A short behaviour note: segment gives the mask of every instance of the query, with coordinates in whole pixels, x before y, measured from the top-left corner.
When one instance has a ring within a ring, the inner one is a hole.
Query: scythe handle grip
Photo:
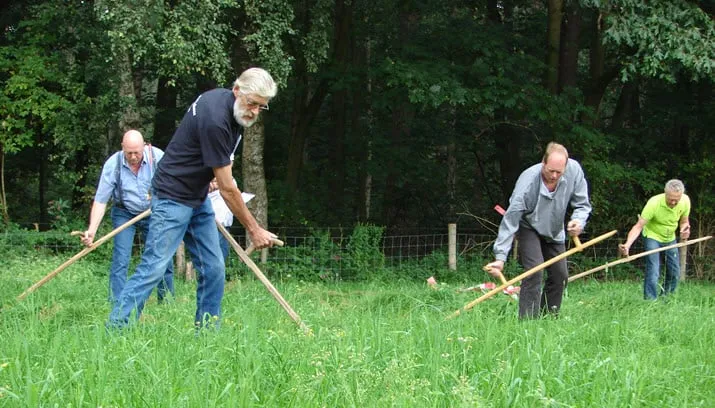
[[[278,239],[272,239],[272,242],[274,246],[284,247],[284,242]],[[247,255],[249,255],[253,252],[255,251],[255,247],[251,243],[245,251]]]

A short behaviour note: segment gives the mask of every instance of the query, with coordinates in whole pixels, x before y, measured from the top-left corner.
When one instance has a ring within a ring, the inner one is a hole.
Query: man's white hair
[[[234,88],[238,87],[243,93],[257,95],[261,97],[271,99],[277,94],[277,86],[272,77],[268,72],[261,68],[249,68],[242,73],[236,80],[234,83]]]

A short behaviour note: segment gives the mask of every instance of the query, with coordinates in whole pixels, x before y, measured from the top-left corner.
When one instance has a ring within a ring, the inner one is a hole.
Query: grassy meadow
[[[4,259],[0,281],[0,407],[690,407],[715,407],[715,285],[687,281],[666,301],[644,302],[641,281],[599,283],[594,280],[580,280],[570,284],[559,319],[517,320],[517,304],[502,294],[449,321],[444,318],[480,295],[476,292],[458,293],[457,289],[481,282],[441,283],[437,291],[420,282],[368,283],[310,283],[274,280],[274,285],[313,331],[306,336],[258,281],[249,276],[227,282],[221,329],[195,332],[192,322],[195,308],[195,283],[177,281],[177,296],[168,304],[158,305],[153,293],[140,323],[125,332],[107,332],[103,326],[110,309],[106,299],[106,262],[79,261],[21,302],[14,301],[17,295],[63,262],[66,258],[30,257]]]

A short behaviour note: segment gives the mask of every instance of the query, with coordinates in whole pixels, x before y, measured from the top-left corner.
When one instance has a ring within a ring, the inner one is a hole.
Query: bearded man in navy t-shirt
[[[122,327],[128,324],[134,310],[134,319],[138,318],[151,291],[161,279],[177,248],[184,241],[197,271],[197,306],[195,322],[200,327],[211,321],[217,321],[220,316],[220,307],[224,291],[225,267],[219,244],[218,232],[211,203],[207,196],[210,182],[215,176],[222,196],[231,211],[246,229],[252,243],[256,249],[269,247],[276,236],[260,226],[247,208],[232,177],[231,158],[241,139],[241,130],[255,123],[261,110],[268,110],[268,103],[277,93],[276,84],[268,72],[259,68],[252,68],[243,72],[234,83],[233,89],[214,89],[201,94],[189,107],[166,149],[152,181],[152,213],[144,252],[140,263],[124,288],[110,315],[108,327]]]

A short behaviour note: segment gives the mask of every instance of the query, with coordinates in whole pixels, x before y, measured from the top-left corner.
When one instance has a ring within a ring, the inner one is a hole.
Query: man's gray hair
[[[244,93],[249,94],[253,94],[270,99],[274,97],[277,93],[277,86],[272,77],[268,72],[261,68],[249,68],[242,73],[236,80],[234,83],[234,88],[238,87]]]
[[[685,187],[682,181],[677,179],[672,179],[667,182],[666,182],[664,190],[667,194],[667,192],[678,193],[684,193],[685,191]]]

